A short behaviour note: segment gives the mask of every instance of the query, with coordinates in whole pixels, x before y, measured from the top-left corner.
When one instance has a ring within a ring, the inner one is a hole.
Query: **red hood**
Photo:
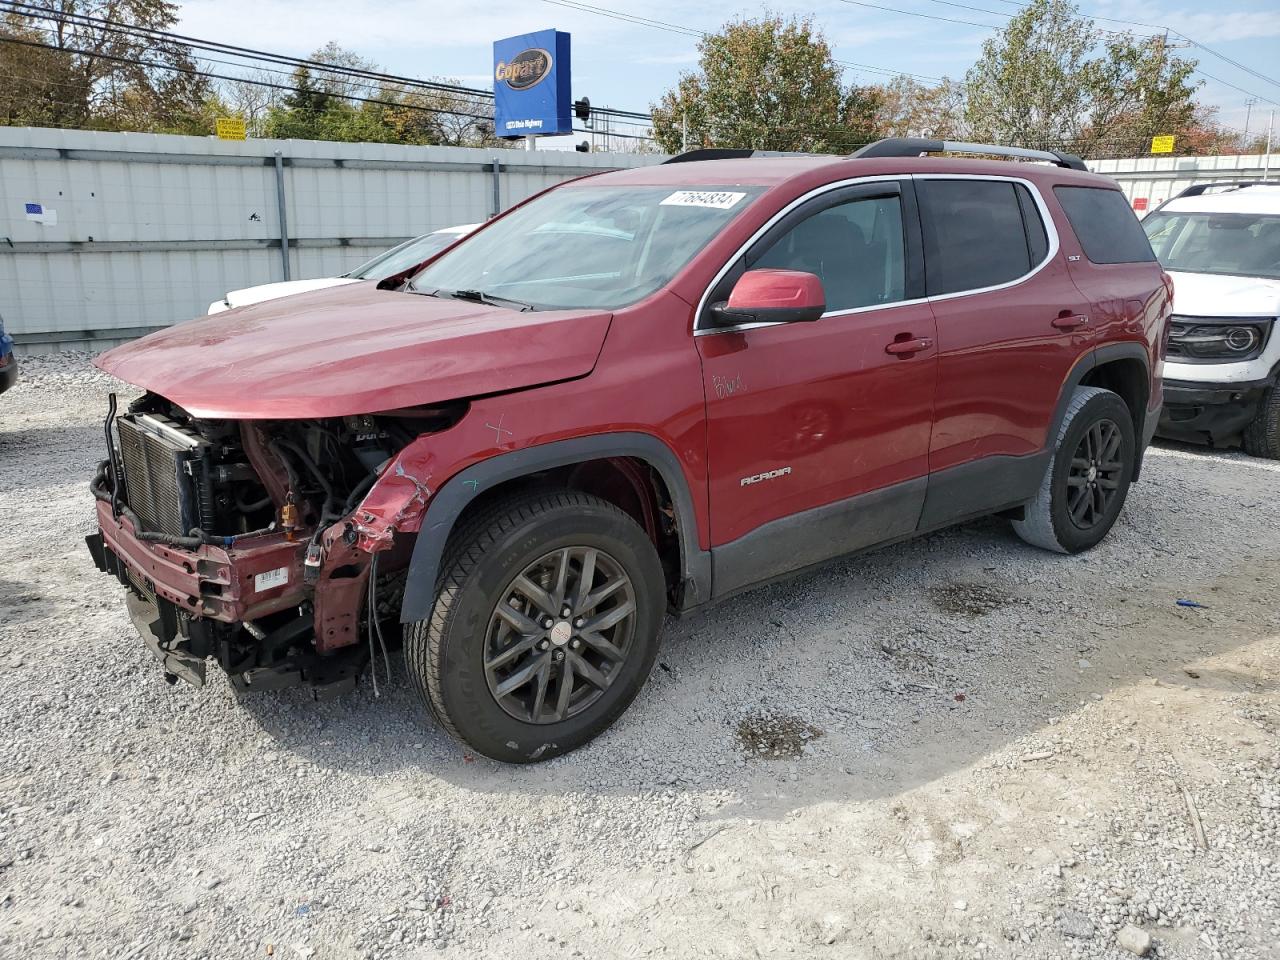
[[[611,320],[610,314],[591,311],[526,312],[457,300],[378,290],[371,281],[292,296],[177,325],[109,351],[95,361],[107,373],[167,398],[194,416],[219,419],[288,419],[340,416],[379,411],[517,389],[583,376],[593,369]]]

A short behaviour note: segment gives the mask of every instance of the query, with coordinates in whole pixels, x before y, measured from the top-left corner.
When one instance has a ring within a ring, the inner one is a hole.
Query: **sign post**
[[[505,139],[526,138],[526,149],[534,149],[534,137],[572,134],[573,114],[571,104],[570,63],[570,34],[550,29],[503,39],[494,43],[495,136]]]

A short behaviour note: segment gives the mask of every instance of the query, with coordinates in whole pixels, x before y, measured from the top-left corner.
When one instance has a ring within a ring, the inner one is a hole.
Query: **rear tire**
[[[405,654],[411,678],[421,697],[448,732],[478,752],[500,762],[523,763],[549,759],[582,746],[605,730],[625,711],[646,681],[658,652],[658,637],[665,610],[665,579],[653,543],[633,519],[611,503],[583,493],[566,491],[531,494],[498,502],[478,514],[450,538],[431,618],[406,627]]]
[[[1016,534],[1029,544],[1061,553],[1077,553],[1097,545],[1111,529],[1124,503],[1133,474],[1136,452],[1135,431],[1131,414],[1123,399],[1114,392],[1096,387],[1076,387],[1057,436],[1054,453],[1035,498],[1025,506],[1024,519],[1012,521]]]
[[[1259,458],[1280,459],[1280,386],[1273,386],[1265,393],[1256,416],[1243,430],[1243,447],[1248,454]]]

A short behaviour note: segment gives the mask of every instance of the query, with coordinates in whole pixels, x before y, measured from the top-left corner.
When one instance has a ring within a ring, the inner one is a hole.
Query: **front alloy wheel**
[[[484,668],[489,691],[505,712],[516,719],[537,724],[557,723],[576,716],[596,702],[617,678],[632,646],[638,612],[631,578],[613,556],[592,547],[574,546],[553,551],[533,562],[512,580],[489,620]]]
[[[522,494],[491,504],[462,524],[449,539],[431,618],[408,626],[405,652],[411,678],[431,710],[449,732],[488,758],[519,763],[548,759],[582,746],[610,726],[638,694],[654,663],[666,601],[666,580],[654,545],[632,517],[605,500],[575,490]]]

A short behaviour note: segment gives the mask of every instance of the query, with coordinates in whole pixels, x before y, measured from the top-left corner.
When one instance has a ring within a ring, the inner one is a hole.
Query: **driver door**
[[[715,285],[697,321],[696,342],[702,362],[707,413],[710,514],[716,596],[822,560],[914,532],[925,498],[937,365],[934,316],[923,298],[922,244],[910,180],[858,184],[828,191],[787,214],[750,248]],[[752,268],[782,268],[813,273],[822,281],[828,308],[819,321],[716,327],[708,306],[727,299],[737,278]]]

